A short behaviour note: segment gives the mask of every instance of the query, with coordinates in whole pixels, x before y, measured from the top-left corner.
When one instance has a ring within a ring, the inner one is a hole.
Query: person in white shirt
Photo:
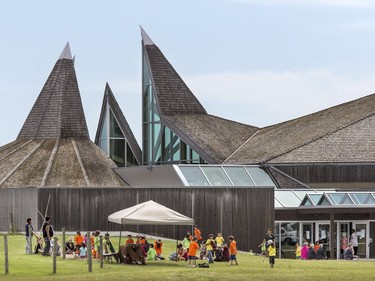
[[[355,230],[356,229],[352,229],[351,231],[350,242],[352,245],[354,253],[354,256],[357,256],[358,246],[358,239],[357,234]]]

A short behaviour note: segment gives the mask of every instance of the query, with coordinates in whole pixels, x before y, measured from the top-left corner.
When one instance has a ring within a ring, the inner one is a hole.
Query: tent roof
[[[175,211],[153,201],[151,200],[139,204],[122,210],[114,213],[108,216],[108,221],[113,222],[118,224],[141,225],[194,225],[194,220]]]

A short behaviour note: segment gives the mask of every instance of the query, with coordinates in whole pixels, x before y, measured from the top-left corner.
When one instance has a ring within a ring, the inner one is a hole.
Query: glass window
[[[210,182],[212,186],[232,186],[232,185],[228,178],[225,174],[221,167],[207,167],[201,166],[202,170],[203,171]]]
[[[110,142],[110,158],[115,162],[118,167],[124,167],[125,165],[125,139],[111,139]]]
[[[258,167],[246,167],[247,170],[251,176],[254,181],[256,186],[270,186],[275,187],[275,185],[273,181],[272,181],[270,177],[265,171]]]
[[[336,204],[354,204],[353,202],[348,195],[349,194],[343,193],[329,193],[327,194],[331,200],[332,201]]]
[[[279,233],[281,248],[282,258],[286,258],[295,259],[295,256],[296,246],[295,246],[299,239],[299,223],[297,222],[290,222],[288,223],[281,223],[280,226],[280,235]]]
[[[231,180],[235,186],[254,186],[254,184],[253,182],[244,168],[245,167],[239,166],[235,167],[223,167],[226,172]]]
[[[317,205],[322,196],[322,194],[308,194],[309,197],[312,201],[314,205]]]
[[[126,143],[127,154],[126,152],[127,161],[126,166],[129,167],[133,166],[137,166],[139,165],[128,143]]]
[[[124,136],[119,125],[118,125],[117,121],[114,116],[111,110],[110,111],[110,137],[113,138],[124,138]]]
[[[322,196],[322,197],[318,203],[317,205],[322,205],[326,206],[331,205],[331,202],[324,196]]]
[[[180,140],[177,135],[175,135],[172,131],[172,156],[173,154],[172,160],[175,161],[180,161]]]
[[[281,203],[284,207],[297,207],[301,204],[301,200],[290,190],[275,190],[275,196]]]
[[[351,196],[357,204],[362,204],[366,205],[371,204],[375,204],[375,200],[371,193],[354,193],[349,195],[351,195]]]
[[[109,154],[108,141],[108,120],[106,112],[103,116],[104,117],[102,121],[100,135],[99,146],[107,155]]]
[[[313,204],[308,197],[307,195],[302,201],[301,204],[301,206],[313,206]]]
[[[190,166],[192,167],[184,166],[179,166],[180,169],[190,186],[209,186],[209,184],[202,172],[198,166]]]

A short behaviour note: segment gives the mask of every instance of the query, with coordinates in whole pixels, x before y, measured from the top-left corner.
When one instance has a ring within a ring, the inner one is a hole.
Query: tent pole
[[[177,249],[178,243],[178,224],[176,227],[176,263],[178,260],[178,249],[177,251],[178,247]]]
[[[120,250],[121,242],[122,228],[122,222],[120,225],[120,229],[119,242],[119,252]]]

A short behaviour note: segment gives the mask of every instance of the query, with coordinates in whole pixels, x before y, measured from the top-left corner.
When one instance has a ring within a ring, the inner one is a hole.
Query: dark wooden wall
[[[314,183],[321,183],[342,182],[340,183],[350,182],[354,183],[361,182],[375,182],[375,164],[373,165],[357,164],[359,165],[333,164],[313,164],[309,165],[275,165],[275,167],[301,182],[309,184]]]
[[[240,250],[250,251],[248,250],[258,251],[257,247],[262,240],[267,228],[274,225],[274,188],[206,188],[202,187],[190,188],[79,188],[44,188],[38,189],[38,206],[39,210],[45,210],[49,195],[50,203],[47,214],[52,218],[52,224],[58,232],[64,226],[66,230],[74,231],[79,229],[83,231],[90,231],[98,229],[102,231],[107,231],[107,217],[112,213],[132,206],[145,201],[152,200],[185,215],[193,218],[200,229],[205,240],[210,232],[215,235],[221,231],[226,239],[231,234],[235,236]],[[187,231],[191,231],[190,227],[182,226],[178,227],[178,234],[176,226],[124,226],[123,230],[131,231],[170,238],[178,238],[182,240]],[[120,231],[120,226],[110,222],[108,231]]]

